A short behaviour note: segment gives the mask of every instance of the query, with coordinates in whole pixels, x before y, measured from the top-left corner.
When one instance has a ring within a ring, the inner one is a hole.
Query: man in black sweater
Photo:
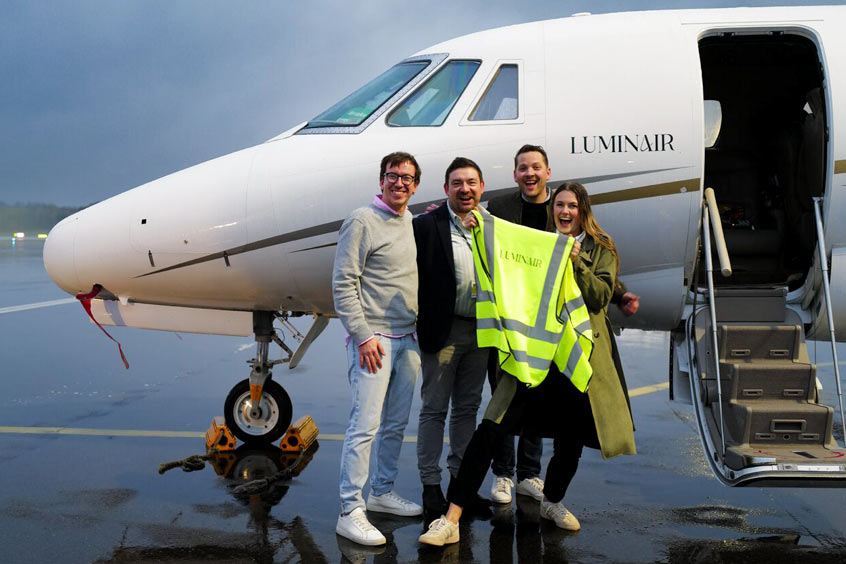
[[[542,146],[525,144],[515,154],[513,176],[519,190],[491,199],[486,208],[492,215],[514,223],[544,231],[547,225],[547,207],[550,194],[546,184],[551,174],[546,153]],[[540,477],[542,449],[542,439],[538,437],[520,436],[518,443],[516,461],[517,493],[530,496],[538,500],[543,498],[543,481]],[[491,500],[497,503],[511,503],[511,489],[514,485],[511,478],[515,471],[514,437],[508,436],[496,449],[493,462],[491,466],[495,479],[491,492]],[[636,313],[639,306],[639,297],[629,291],[617,280],[612,300],[627,317]],[[488,379],[492,389],[496,387],[497,369],[497,353],[493,351],[488,362]]]
[[[487,209],[492,215],[514,223],[544,231],[547,223],[547,203],[550,195],[546,185],[551,173],[546,153],[540,145],[527,145],[521,147],[515,156],[513,177],[520,189],[512,193],[494,198],[488,202]],[[518,441],[516,470],[517,476],[517,493],[539,499],[543,497],[543,481],[540,477],[542,449],[542,440],[538,437],[521,436]],[[497,503],[511,503],[515,460],[514,436],[508,436],[497,446],[491,468],[496,477],[491,492],[491,500]],[[496,387],[497,369],[497,355],[495,349],[490,356],[488,367],[488,379],[492,389]]]

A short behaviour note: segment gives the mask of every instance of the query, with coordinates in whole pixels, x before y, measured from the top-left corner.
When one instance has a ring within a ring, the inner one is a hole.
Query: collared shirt
[[[475,306],[476,297],[475,280],[475,269],[472,251],[472,232],[465,228],[460,217],[455,213],[447,202],[447,207],[450,217],[450,233],[455,267],[456,295],[454,314],[466,317],[476,317]]]
[[[586,231],[582,230],[580,234],[576,236],[575,237],[576,241],[577,241],[581,244],[584,240],[586,236]]]

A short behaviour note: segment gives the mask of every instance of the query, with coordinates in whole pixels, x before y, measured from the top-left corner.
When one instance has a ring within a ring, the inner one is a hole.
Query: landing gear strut
[[[243,380],[234,386],[227,396],[224,407],[224,416],[226,424],[236,438],[246,443],[264,444],[276,441],[286,432],[291,422],[293,412],[291,400],[284,388],[272,379],[272,367],[277,364],[288,363],[290,368],[296,366],[310,344],[322,331],[329,322],[325,317],[317,315],[307,335],[302,335],[288,320],[288,314],[269,311],[254,311],[253,324],[257,349],[256,358],[248,361],[252,369],[248,379]],[[274,319],[279,319],[282,327],[301,343],[293,352],[277,334],[273,326]],[[269,345],[272,340],[286,353],[285,359],[269,360]]]

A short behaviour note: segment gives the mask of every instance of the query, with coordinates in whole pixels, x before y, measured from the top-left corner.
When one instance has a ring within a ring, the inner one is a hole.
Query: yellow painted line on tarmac
[[[95,429],[79,428],[57,427],[24,427],[0,426],[0,433],[9,434],[36,434],[59,435],[112,436],[137,437],[193,438],[204,437],[204,432],[176,431],[137,430],[115,429]]]
[[[205,432],[181,431],[141,430],[76,428],[62,427],[32,427],[10,426],[0,426],[0,434],[23,434],[85,436],[108,436],[155,438],[205,438]],[[344,441],[344,434],[319,434],[318,439],[328,441]],[[417,436],[405,436],[403,442],[416,442]]]
[[[340,442],[344,441],[345,437],[343,434],[322,434],[322,433],[318,435],[318,440],[333,441],[338,441]],[[408,443],[417,443],[417,436],[408,435],[403,437],[403,442]],[[444,437],[444,443],[449,443],[448,437]]]
[[[345,437],[343,434],[322,434],[322,433],[318,435],[318,440],[337,441],[344,441]],[[408,443],[417,443],[417,436],[409,435],[403,437],[403,442]],[[444,437],[444,442],[448,444],[449,442],[448,437]]]
[[[653,385],[636,388],[629,391],[629,397],[635,397],[659,391],[664,390],[669,388],[669,382],[662,382],[662,383]]]
[[[205,438],[205,432],[183,431],[148,430],[116,429],[102,429],[57,427],[0,426],[0,434],[53,435],[82,436],[127,437],[152,438]],[[668,382],[633,389],[628,392],[631,398],[667,389],[670,386]],[[330,441],[344,441],[344,434],[326,434],[320,433],[317,440]],[[405,436],[402,442],[411,443],[417,443],[417,436]],[[448,442],[446,436],[444,442]]]

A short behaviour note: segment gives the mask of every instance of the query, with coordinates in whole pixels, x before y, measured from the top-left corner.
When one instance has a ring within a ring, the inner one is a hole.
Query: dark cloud
[[[518,3],[471,1],[272,2],[172,1],[116,2],[100,0],[60,3],[4,2],[0,30],[0,201],[76,205],[94,202],[182,168],[260,142],[304,120],[309,119],[398,60],[429,45],[470,32],[508,24],[564,16],[580,11],[604,12],[635,9],[682,7],[680,2],[579,0]],[[697,2],[685,6],[726,6],[732,2]]]

